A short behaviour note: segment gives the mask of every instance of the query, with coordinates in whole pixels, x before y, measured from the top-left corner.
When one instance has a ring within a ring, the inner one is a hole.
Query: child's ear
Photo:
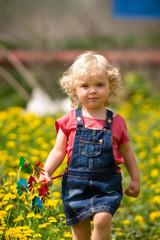
[[[76,89],[74,88],[72,88],[72,92],[76,95],[77,95]]]
[[[111,92],[114,86],[113,83],[109,83],[110,89]]]

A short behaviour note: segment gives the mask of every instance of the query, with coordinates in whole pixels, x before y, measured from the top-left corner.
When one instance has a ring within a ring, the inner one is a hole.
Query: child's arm
[[[118,149],[119,153],[123,156],[124,160],[124,164],[131,178],[131,181],[129,185],[125,191],[124,193],[129,196],[134,197],[138,197],[138,196],[140,192],[140,179],[139,172],[135,157],[132,149],[129,143],[127,142],[128,143],[121,144]]]
[[[51,176],[56,169],[60,166],[64,159],[66,154],[67,136],[65,135],[61,129],[59,129],[57,136],[55,145],[54,147],[49,154],[44,167],[45,173],[44,177],[41,173],[40,180],[41,181],[46,180],[45,184],[50,185],[52,185],[52,180],[50,176]]]

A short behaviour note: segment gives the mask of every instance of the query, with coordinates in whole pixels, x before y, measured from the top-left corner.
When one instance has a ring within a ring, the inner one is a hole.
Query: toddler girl
[[[55,122],[57,133],[57,137],[55,145],[48,157],[44,167],[46,175],[39,177],[42,182],[45,178],[47,186],[52,184],[51,174],[60,166],[67,152],[68,159],[68,166],[65,171],[62,183],[62,197],[65,216],[67,225],[72,227],[73,240],[89,240],[91,236],[91,218],[93,221],[93,227],[92,240],[108,240],[110,235],[112,217],[120,205],[123,195],[121,182],[122,180],[121,171],[119,165],[124,164],[130,176],[131,180],[125,192],[126,195],[133,197],[138,197],[140,190],[139,173],[134,154],[130,146],[125,121],[121,116],[105,108],[117,98],[121,84],[121,78],[118,70],[109,64],[106,58],[94,52],[85,52],[76,58],[72,65],[60,80],[61,86],[71,99],[73,110]]]

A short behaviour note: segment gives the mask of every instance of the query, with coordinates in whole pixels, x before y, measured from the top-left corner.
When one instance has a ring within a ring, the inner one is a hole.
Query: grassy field
[[[17,181],[23,178],[28,182],[30,174],[23,172],[19,165],[21,156],[25,158],[27,162],[33,165],[38,161],[44,162],[49,152],[54,145],[56,136],[54,125],[54,120],[60,116],[54,116],[39,117],[35,115],[24,112],[22,108],[18,107],[12,107],[0,112],[0,213],[0,239],[26,239],[60,240],[71,239],[71,229],[66,227],[62,204],[60,196],[60,190],[61,178],[54,180],[54,184],[50,189],[50,195],[43,205],[38,214],[35,214],[32,204],[32,200],[34,196],[38,196],[37,187],[34,193],[26,189],[20,197],[17,191]],[[139,198],[135,199],[124,196],[121,206],[113,218],[112,233],[111,240],[117,240],[121,239],[128,240],[149,240],[160,239],[160,148],[160,96],[147,97],[146,91],[136,91],[129,96],[128,101],[125,101],[115,110],[125,118],[127,123],[129,136],[131,139],[131,144],[136,156],[140,171],[141,177],[141,193]],[[123,183],[124,190],[128,184],[129,178],[123,166],[122,165]],[[66,166],[66,158],[62,165],[54,174],[55,176],[62,173]],[[128,84],[131,84],[132,80],[131,76],[128,76]]]

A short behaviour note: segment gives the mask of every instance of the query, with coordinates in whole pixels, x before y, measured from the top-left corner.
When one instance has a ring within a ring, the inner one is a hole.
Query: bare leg
[[[90,240],[91,234],[91,228],[90,221],[90,217],[83,220],[83,221],[79,223],[72,226],[72,232],[73,240]]]
[[[92,236],[92,240],[109,240],[111,229],[112,215],[110,213],[106,212],[97,212],[99,213],[95,213],[93,217],[93,222],[94,228]]]

